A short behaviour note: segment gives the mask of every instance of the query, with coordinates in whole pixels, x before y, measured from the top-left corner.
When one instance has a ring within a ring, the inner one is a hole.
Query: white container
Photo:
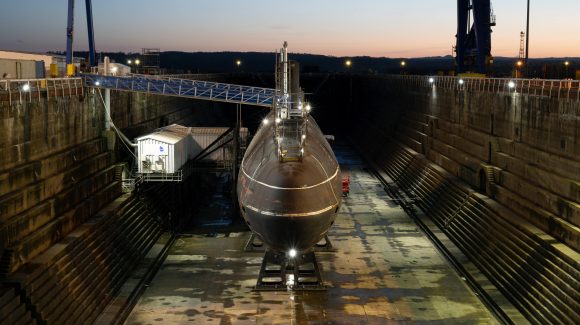
[[[0,58],[0,79],[30,79],[45,78],[44,62],[40,61],[24,60],[4,59]]]
[[[186,127],[174,124],[158,129],[154,132],[140,137],[136,139],[138,143],[138,173],[162,173],[171,174],[176,172],[191,159],[195,158],[205,149],[220,137],[229,128],[221,127]],[[232,159],[232,145],[227,145],[219,148],[210,154],[201,159],[203,161],[224,161]],[[240,144],[243,148],[247,142],[248,132],[248,128],[240,128]],[[213,149],[232,138],[231,135],[221,138],[220,141],[212,146]]]
[[[36,75],[49,76],[50,74],[50,64],[57,64],[59,72],[59,76],[63,76],[66,71],[66,57],[61,55],[48,54],[40,53],[22,52],[10,51],[4,51],[0,50],[0,59],[27,60],[32,61],[43,62],[44,66],[44,69],[37,68],[38,71],[43,70],[42,73],[37,72]],[[78,71],[85,60],[79,57],[74,57],[73,61]],[[35,78],[33,77],[17,77],[16,74],[11,74],[11,78]],[[4,73],[8,72],[0,73],[0,78]]]
[[[197,156],[199,153],[210,145],[219,137],[229,129],[225,127],[191,127],[191,135],[193,139],[192,152],[192,158]],[[202,161],[219,161],[230,160],[232,156],[231,145],[226,145],[216,150],[202,159]],[[248,133],[248,128],[240,128],[240,144],[246,144]],[[220,139],[220,144],[231,138],[228,136]],[[214,144],[213,148],[215,148],[217,144]]]
[[[138,169],[139,173],[174,173],[180,169],[191,157],[192,141],[189,128],[174,124],[169,126],[161,128],[150,134],[137,138],[138,144]]]

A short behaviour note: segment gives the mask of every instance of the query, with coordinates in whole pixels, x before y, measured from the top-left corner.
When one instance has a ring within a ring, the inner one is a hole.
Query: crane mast
[[[75,0],[68,0],[68,10],[66,34],[67,39],[66,46],[66,55],[67,75],[74,75],[73,56],[73,45],[74,23],[74,4]],[[95,51],[94,31],[93,27],[92,6],[92,0],[85,0],[86,12],[87,25],[89,48],[89,66],[92,67],[97,65]]]
[[[492,9],[490,0],[457,0],[457,25],[456,44],[455,48],[456,54],[455,60],[458,73],[474,73],[486,76],[489,72],[489,67],[493,61],[491,53],[491,27],[495,25],[495,16]],[[472,16],[473,24],[470,22]]]

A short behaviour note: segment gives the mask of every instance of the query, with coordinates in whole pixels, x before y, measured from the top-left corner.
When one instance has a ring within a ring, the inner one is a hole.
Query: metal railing
[[[125,193],[129,193],[134,191],[135,187],[140,184],[143,180],[143,178],[139,175],[135,175],[134,177],[128,178],[122,178],[122,182],[121,183],[122,187],[122,191]]]
[[[135,74],[131,74],[131,76],[138,76],[153,79],[179,79],[198,80],[202,80],[211,81],[219,79],[225,78],[231,74],[227,73],[221,73],[199,74],[193,74],[169,74],[155,75]]]
[[[79,96],[84,94],[84,81],[80,78],[48,78],[44,79],[10,79],[0,80],[0,95],[3,94],[7,95],[10,103],[16,100],[20,101],[27,100],[29,101],[44,98],[50,99],[50,98]]]
[[[184,169],[180,169],[174,173],[144,173],[138,174],[137,178],[140,178],[137,184],[141,182],[181,182],[184,177]]]
[[[580,101],[580,81],[576,80],[525,79],[507,78],[486,78],[443,76],[392,75],[387,75],[386,78],[402,80],[416,86],[425,87],[434,87],[462,91],[502,93],[524,94],[524,95]]]
[[[206,81],[176,78],[169,75],[159,76],[135,75],[128,77],[123,77],[92,75],[84,75],[79,78],[13,79],[0,80],[0,95],[6,95],[11,104],[14,101],[28,101],[44,98],[60,98],[84,95],[84,86],[185,97],[270,107],[275,97],[275,89],[267,88],[253,87]],[[504,78],[485,78],[440,76],[395,75],[374,76],[374,77],[401,80],[412,85],[423,87],[434,87],[462,91],[522,94],[541,97],[573,100],[580,101],[580,81],[574,80],[528,79]],[[200,78],[205,75],[194,75]]]
[[[139,75],[135,75],[127,77],[107,76],[86,74],[82,76],[86,87],[109,89],[123,91],[129,91],[146,93],[208,100],[232,103],[271,107],[275,94],[274,89],[238,85],[196,80],[171,78],[167,77],[155,77]]]

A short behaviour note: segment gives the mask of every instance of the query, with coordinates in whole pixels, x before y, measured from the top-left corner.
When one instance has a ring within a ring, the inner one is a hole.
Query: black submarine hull
[[[303,144],[304,153],[300,161],[280,161],[274,134],[273,114],[266,118],[272,122],[260,127],[246,151],[240,167],[237,188],[238,199],[242,215],[252,231],[260,237],[270,250],[278,252],[286,252],[293,250],[300,252],[308,251],[325,236],[335,219],[341,203],[341,173],[334,153],[313,118],[308,116],[305,122],[305,138]]]

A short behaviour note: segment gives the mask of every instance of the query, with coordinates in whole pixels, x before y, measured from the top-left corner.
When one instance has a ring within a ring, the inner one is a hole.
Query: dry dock
[[[394,204],[381,185],[352,150],[344,145],[335,149],[343,172],[351,176],[351,189],[329,234],[336,252],[316,252],[328,290],[323,292],[252,292],[262,259],[262,253],[244,251],[244,245],[250,236],[250,232],[224,232],[180,237],[172,247],[166,260],[127,320],[126,324],[176,324],[185,323],[208,324],[337,324],[434,323],[496,324],[495,319],[477,297],[400,207]]]

